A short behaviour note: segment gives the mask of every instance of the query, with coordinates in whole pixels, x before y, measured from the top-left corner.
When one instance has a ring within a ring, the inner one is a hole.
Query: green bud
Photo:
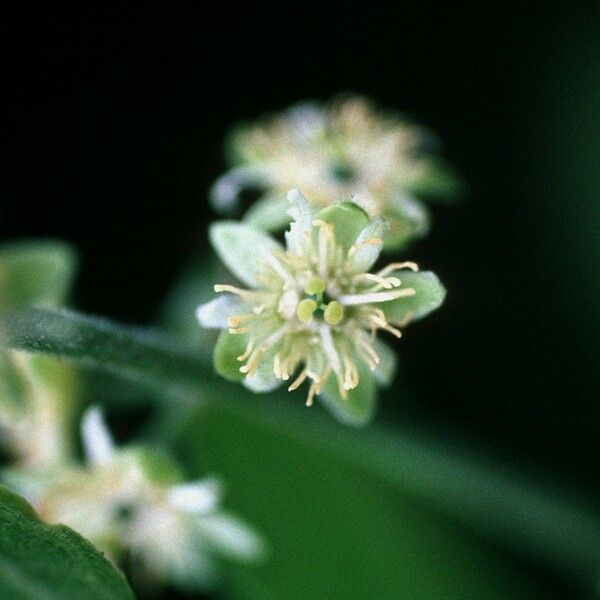
[[[324,318],[326,322],[332,325],[336,325],[343,319],[344,313],[344,309],[342,305],[338,302],[334,300],[334,301],[329,302],[324,311]]]
[[[306,298],[299,303],[297,307],[296,314],[298,318],[302,321],[307,322],[311,320],[314,312],[317,308],[317,304],[313,299]]]

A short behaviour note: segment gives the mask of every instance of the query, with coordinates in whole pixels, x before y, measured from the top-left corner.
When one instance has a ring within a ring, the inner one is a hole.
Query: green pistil
[[[343,318],[344,314],[344,310],[342,305],[338,301],[333,300],[327,304],[324,310],[324,318],[327,323],[331,325],[336,325],[340,323]]]
[[[317,303],[313,299],[307,298],[304,299],[298,304],[296,312],[298,318],[302,321],[307,322],[311,321],[313,314],[317,308]]]
[[[306,284],[304,290],[306,294],[321,297],[326,288],[326,282],[322,278],[318,277],[312,277]]]

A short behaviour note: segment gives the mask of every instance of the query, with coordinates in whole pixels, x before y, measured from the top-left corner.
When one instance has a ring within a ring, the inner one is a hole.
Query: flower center
[[[310,322],[315,317],[322,317],[329,325],[336,325],[340,323],[344,316],[344,307],[336,300],[327,301],[325,295],[326,283],[321,277],[312,277],[306,284],[304,290],[307,296],[299,302],[296,312],[298,319],[304,322]]]

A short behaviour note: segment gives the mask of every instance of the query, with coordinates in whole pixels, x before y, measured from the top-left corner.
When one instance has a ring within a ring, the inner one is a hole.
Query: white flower
[[[283,113],[266,118],[253,125],[238,127],[232,136],[229,145],[233,168],[216,182],[210,195],[216,210],[228,211],[236,206],[240,192],[247,188],[260,188],[265,192],[246,214],[246,221],[266,230],[282,229],[288,222],[285,195],[288,189],[299,188],[309,201],[319,207],[350,199],[365,210],[371,217],[383,217],[391,226],[386,238],[386,247],[398,247],[413,238],[426,235],[429,225],[429,215],[419,196],[442,197],[455,195],[459,187],[458,180],[431,150],[432,136],[423,129],[395,115],[378,112],[365,98],[349,97],[326,105],[307,103],[294,106]]]
[[[289,194],[294,219],[286,235],[286,247],[247,225],[229,222],[215,224],[211,230],[211,241],[228,268],[250,288],[216,284],[214,290],[224,295],[198,308],[197,315],[202,326],[224,328],[215,350],[215,364],[220,373],[232,379],[242,379],[254,391],[270,391],[285,381],[292,392],[308,379],[307,406],[320,394],[341,419],[351,422],[363,422],[372,416],[374,396],[370,370],[382,381],[390,377],[389,357],[394,354],[375,338],[378,329],[400,338],[399,328],[437,308],[443,300],[445,291],[433,273],[419,273],[414,262],[393,263],[374,273],[369,272],[381,252],[385,225],[381,220],[371,220],[361,208],[350,203],[332,205],[314,214],[305,198],[296,189]]]
[[[217,556],[226,556],[239,561],[254,561],[264,552],[264,543],[247,525],[220,509],[221,485],[215,478],[209,478],[194,482],[183,482],[177,469],[170,461],[141,449],[116,449],[98,408],[91,408],[82,419],[82,436],[87,465],[83,467],[71,467],[35,475],[14,471],[6,480],[28,498],[46,522],[66,524],[91,541],[118,563],[126,556],[133,567],[152,579],[166,581],[186,587],[196,587],[209,583],[217,572]]]

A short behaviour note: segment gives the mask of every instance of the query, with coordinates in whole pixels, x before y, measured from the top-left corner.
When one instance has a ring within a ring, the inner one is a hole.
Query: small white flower
[[[393,263],[374,273],[369,272],[381,252],[385,227],[381,220],[371,220],[359,206],[348,203],[333,205],[313,214],[307,201],[296,189],[289,194],[294,219],[286,236],[286,248],[264,234],[244,224],[219,222],[211,228],[211,241],[230,270],[250,288],[219,284],[214,287],[222,296],[198,308],[197,315],[202,326],[224,328],[215,350],[215,366],[225,377],[242,380],[254,391],[270,391],[285,381],[292,392],[308,379],[307,406],[320,394],[343,420],[356,422],[365,421],[372,415],[373,388],[369,371],[385,380],[380,357],[381,343],[374,337],[380,329],[400,338],[399,328],[437,308],[442,302],[445,291],[433,273],[420,273],[412,262]],[[362,379],[366,380],[362,392],[357,389]],[[349,402],[351,390],[357,391]],[[388,358],[392,352],[382,349]]]
[[[459,188],[458,180],[431,150],[432,136],[423,129],[398,116],[379,112],[364,98],[353,96],[327,104],[304,103],[248,126],[242,126],[235,130],[228,146],[234,167],[216,182],[210,195],[217,210],[228,211],[235,208],[240,193],[247,188],[260,188],[265,192],[247,213],[246,220],[254,225],[267,230],[283,229],[288,221],[285,197],[287,190],[298,187],[317,208],[350,198],[372,217],[381,217],[390,223],[390,230],[386,238],[386,247],[398,247],[413,238],[426,235],[429,225],[428,211],[418,198],[452,196]]]
[[[182,482],[177,468],[167,460],[142,449],[116,449],[99,409],[91,407],[82,419],[82,438],[88,465],[81,467],[67,467],[38,474],[15,471],[8,475],[7,481],[28,498],[46,522],[67,524],[105,552],[118,564],[126,554],[134,567],[157,579],[188,587],[208,584],[217,572],[217,558],[221,555],[240,561],[254,561],[264,553],[264,543],[245,523],[220,510],[221,483],[213,478],[192,482]]]

